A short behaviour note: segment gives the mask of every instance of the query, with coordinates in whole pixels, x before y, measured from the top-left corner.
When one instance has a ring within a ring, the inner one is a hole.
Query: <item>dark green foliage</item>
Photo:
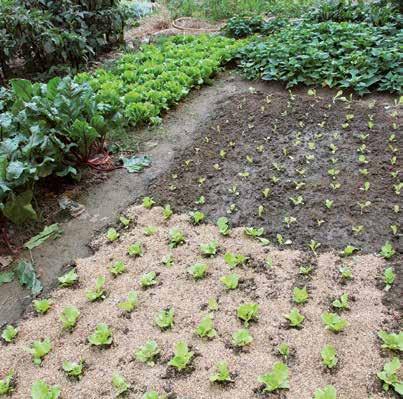
[[[286,26],[295,24],[287,19],[281,18],[274,18],[265,20],[260,16],[237,16],[229,19],[223,30],[226,35],[231,37],[238,38],[243,38],[251,35],[256,34],[268,35],[273,33]]]

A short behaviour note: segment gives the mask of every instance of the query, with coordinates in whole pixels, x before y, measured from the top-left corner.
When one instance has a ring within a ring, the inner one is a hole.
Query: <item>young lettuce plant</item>
[[[224,236],[228,236],[229,235],[231,230],[230,227],[228,218],[224,217],[220,217],[217,221],[217,226],[220,234]]]
[[[213,383],[229,383],[234,381],[231,378],[231,377],[227,362],[223,361],[216,363],[216,368],[217,372],[215,374],[211,375],[209,379]]]
[[[167,397],[165,396],[161,396],[155,391],[148,391],[150,392],[146,392],[143,396],[142,399],[164,399]]]
[[[147,196],[143,198],[142,204],[145,209],[150,209],[154,206],[155,202],[152,197]]]
[[[246,227],[244,230],[245,235],[249,236],[256,239],[260,237],[264,234],[264,228]]]
[[[185,236],[183,232],[176,228],[174,228],[169,231],[169,245],[171,248],[175,248],[185,243]]]
[[[128,294],[127,298],[125,301],[119,302],[117,306],[123,311],[129,313],[130,313],[136,308],[138,303],[138,299],[137,292],[135,291],[130,291]]]
[[[259,312],[260,307],[258,304],[254,303],[246,303],[240,305],[237,310],[237,317],[243,321],[246,328],[249,326],[250,321],[255,320],[257,320]]]
[[[175,348],[174,355],[170,361],[169,361],[168,365],[175,367],[178,371],[181,371],[187,368],[191,361],[194,355],[194,353],[190,351],[186,343],[182,341],[180,341],[176,344]]]
[[[288,344],[284,342],[280,344],[277,349],[278,353],[283,357],[286,361],[290,354],[290,349]]]
[[[141,243],[135,243],[131,245],[130,245],[128,249],[128,255],[134,257],[141,257],[144,255],[144,251]]]
[[[389,291],[393,284],[395,280],[396,274],[394,273],[394,269],[391,267],[389,267],[384,270],[384,273],[383,278],[385,285],[384,291]]]
[[[329,385],[327,386],[326,386],[322,389],[317,389],[314,394],[314,398],[312,399],[337,399],[336,395],[337,395],[336,389],[333,386]]]
[[[258,377],[258,381],[265,385],[263,392],[268,393],[273,392],[280,389],[289,389],[288,371],[288,367],[284,363],[280,362],[276,362],[273,366],[271,373],[266,374]]]
[[[33,303],[34,308],[37,314],[42,314],[42,315],[47,313],[51,307],[53,303],[51,300],[47,299],[44,299],[40,300],[34,300]]]
[[[90,302],[94,302],[100,300],[104,300],[106,297],[106,292],[104,286],[105,286],[106,278],[103,276],[99,276],[96,281],[95,286],[95,288],[86,292],[86,296],[87,298]]]
[[[359,248],[355,247],[351,245],[347,245],[343,250],[341,254],[344,257],[352,256],[355,252],[359,251]]]
[[[174,259],[172,253],[170,253],[168,254],[162,258],[162,262],[167,268],[171,268],[174,264]]]
[[[171,218],[173,214],[173,210],[172,210],[170,205],[168,204],[166,205],[165,206],[163,210],[163,216],[165,220],[169,220]]]
[[[79,380],[82,378],[84,370],[84,363],[81,359],[81,361],[77,363],[78,362],[65,361],[63,362],[62,367],[63,371],[70,377],[73,377]]]
[[[344,319],[343,319],[335,313],[334,313],[327,312],[323,313],[321,317],[326,329],[327,329],[333,332],[333,333],[337,333],[341,332],[348,326],[348,322]]]
[[[347,293],[343,293],[340,297],[336,299],[332,302],[332,306],[337,309],[340,310],[348,310],[349,308],[349,298]]]
[[[172,328],[174,324],[174,308],[168,308],[170,309],[165,309],[160,311],[154,320],[157,326],[163,331]]]
[[[389,242],[387,242],[382,246],[380,254],[384,259],[388,260],[392,258],[394,256],[395,252],[395,251],[391,243]]]
[[[50,386],[43,381],[42,380],[38,380],[32,385],[31,390],[31,398],[34,399],[57,399],[60,397],[61,391],[59,387],[57,386]]]
[[[103,347],[107,347],[111,345],[113,341],[113,335],[107,324],[101,323],[96,326],[94,333],[89,336],[88,339],[89,343],[94,346]]]
[[[126,266],[123,261],[116,261],[114,265],[109,268],[109,270],[113,277],[117,277],[117,276],[126,272]]]
[[[116,397],[122,396],[124,394],[128,392],[131,387],[127,382],[124,377],[117,373],[114,373],[112,377],[112,384],[115,390],[115,393]]]
[[[248,258],[245,256],[241,254],[236,254],[229,252],[227,252],[224,256],[224,260],[227,265],[232,269],[238,266],[243,265],[248,261]]]
[[[295,287],[293,291],[293,301],[298,304],[303,304],[307,302],[309,297],[308,292],[306,286],[302,288]]]
[[[231,274],[223,276],[220,278],[220,282],[227,288],[225,289],[231,290],[235,289],[238,287],[239,277],[236,273],[231,273]]]
[[[146,226],[143,231],[143,234],[148,237],[156,234],[158,230],[158,228],[154,226]]]
[[[76,326],[78,319],[80,315],[80,311],[74,306],[69,306],[65,307],[60,315],[60,320],[63,325],[63,329],[71,331]]]
[[[187,271],[195,280],[199,280],[204,278],[206,276],[208,269],[208,265],[204,263],[196,263],[189,267],[188,267]]]
[[[232,334],[232,344],[237,347],[243,347],[252,343],[253,342],[253,338],[248,329],[239,329]]]
[[[78,282],[79,278],[78,274],[77,274],[75,269],[73,269],[71,270],[62,276],[58,278],[59,283],[59,287],[64,288],[70,287],[74,285]]]
[[[7,395],[11,394],[11,393],[13,390],[14,370],[10,370],[5,376],[3,379],[0,379],[0,396]]]
[[[28,347],[27,350],[32,356],[33,362],[36,365],[41,365],[42,361],[43,358],[51,351],[52,347],[52,346],[51,342],[49,338],[44,339],[46,340],[38,341],[34,341],[29,349]]]
[[[321,352],[322,362],[324,366],[330,369],[335,367],[338,361],[337,356],[336,349],[331,345],[326,345],[322,348]]]
[[[200,211],[190,212],[191,223],[194,225],[198,225],[202,223],[204,221],[205,217],[204,213]]]
[[[156,272],[152,271],[142,275],[140,279],[140,283],[141,287],[146,288],[152,287],[153,286],[157,284],[158,282],[156,278]]]
[[[384,391],[388,391],[392,388],[396,392],[401,395],[403,395],[403,382],[399,381],[398,372],[401,366],[400,361],[398,357],[393,357],[391,361],[385,364],[383,370],[377,373],[378,378],[382,381]]]
[[[139,361],[148,365],[152,367],[155,365],[155,359],[160,352],[160,350],[156,341],[150,340],[151,341],[147,341],[145,345],[139,348],[139,349],[135,354],[135,358]]]
[[[6,343],[12,343],[15,339],[18,334],[18,329],[11,325],[7,325],[4,329],[1,336]]]
[[[206,315],[201,321],[196,328],[196,332],[199,337],[202,338],[206,338],[211,339],[217,336],[217,332],[214,328],[214,324],[213,319],[211,315]]]
[[[202,256],[209,257],[213,257],[217,254],[218,246],[218,242],[215,240],[214,240],[209,243],[204,244],[200,244],[200,251],[202,255]]]
[[[295,328],[300,328],[305,318],[298,310],[297,308],[293,308],[288,315],[285,315],[285,317],[289,322],[289,326]]]
[[[120,235],[116,230],[115,228],[109,228],[107,232],[106,236],[108,240],[108,241],[113,242],[118,240],[120,236]]]
[[[382,348],[388,349],[394,351],[398,351],[403,352],[403,331],[399,332],[399,334],[393,333],[388,333],[384,331],[380,331],[377,336],[382,340],[383,344],[382,343]]]

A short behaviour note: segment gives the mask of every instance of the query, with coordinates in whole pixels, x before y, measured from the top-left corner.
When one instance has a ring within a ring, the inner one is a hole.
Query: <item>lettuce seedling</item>
[[[121,223],[124,228],[128,228],[128,227],[132,221],[131,219],[126,217],[123,215],[122,214],[119,218],[119,222]]]
[[[19,329],[14,327],[11,325],[7,325],[3,331],[2,335],[1,336],[4,340],[5,342],[9,343],[13,342],[16,337],[18,333]]]
[[[0,396],[10,394],[13,390],[13,385],[14,371],[12,370],[6,374],[4,379],[0,379]]]
[[[174,264],[174,259],[172,254],[170,253],[168,254],[162,258],[162,262],[166,267],[171,268]]]
[[[127,382],[124,377],[117,373],[114,373],[112,377],[112,384],[115,390],[115,396],[118,397],[127,392],[131,387]]]
[[[398,351],[402,352],[403,350],[403,332],[399,332],[399,334],[393,333],[388,333],[384,331],[380,331],[378,334],[379,338],[383,341],[382,348],[388,349],[394,351]]]
[[[157,342],[150,340],[151,341],[147,341],[145,345],[139,348],[139,349],[135,354],[136,359],[141,362],[145,363],[151,367],[155,365],[154,361],[156,357],[160,352]]]
[[[61,391],[59,387],[57,386],[50,386],[43,381],[42,380],[38,380],[32,385],[31,392],[31,398],[34,399],[58,399],[60,395]]]
[[[305,318],[298,310],[297,308],[293,308],[288,315],[285,315],[285,318],[289,320],[289,323],[290,327],[298,328],[301,327],[302,324]]]
[[[335,367],[338,361],[336,354],[336,349],[331,345],[326,345],[322,348],[321,352],[322,362],[324,366],[330,369],[331,368]]]
[[[323,313],[321,317],[324,324],[326,328],[327,329],[335,333],[338,333],[344,330],[348,323],[345,319],[343,319],[335,313],[326,312],[324,313]]]
[[[239,329],[232,334],[232,344],[237,347],[242,347],[248,345],[253,342],[253,338],[248,329]]]
[[[220,282],[229,290],[232,290],[237,288],[238,287],[239,277],[237,274],[233,273],[228,275],[223,276],[220,278]]]
[[[60,316],[60,320],[63,324],[63,328],[66,330],[71,330],[76,326],[79,316],[80,316],[80,312],[76,307],[72,306],[68,306],[63,309],[63,310]]]
[[[227,265],[229,265],[231,269],[241,265],[244,265],[248,260],[249,259],[245,256],[241,254],[236,254],[229,252],[227,252],[224,256],[224,260]]]
[[[244,321],[244,326],[247,327],[249,326],[249,322],[253,320],[257,320],[259,312],[260,307],[258,304],[254,303],[246,303],[240,305],[237,310],[237,314],[238,318]]]
[[[258,381],[265,385],[263,392],[271,392],[275,391],[279,389],[289,389],[288,371],[288,367],[284,363],[280,362],[277,362],[273,365],[272,372],[258,377]]]
[[[162,330],[166,330],[172,328],[174,324],[174,308],[168,308],[170,309],[165,309],[160,311],[154,320],[157,326]]]
[[[147,209],[151,209],[155,203],[155,202],[152,197],[150,197],[146,196],[145,198],[144,196],[142,203],[143,207]]]
[[[143,395],[142,399],[164,399],[157,393],[159,392],[153,391],[148,391],[150,392],[147,392]]]
[[[208,265],[203,263],[197,263],[187,268],[187,270],[190,275],[192,275],[195,280],[203,279],[206,275],[208,269]]]
[[[308,266],[300,266],[299,271],[300,274],[306,276],[310,274],[313,271],[313,267],[310,265],[306,265]]]
[[[152,271],[142,275],[140,279],[140,284],[143,288],[147,288],[156,285],[158,281],[156,279],[156,273],[153,271]]]
[[[214,240],[209,243],[205,244],[200,244],[200,251],[203,256],[208,257],[212,257],[216,255],[217,253],[218,246],[218,242],[215,240]]]
[[[228,218],[224,217],[220,217],[217,221],[217,223],[218,229],[220,234],[224,236],[228,236],[229,235],[231,230],[230,227]]]
[[[349,309],[349,298],[347,293],[343,293],[340,297],[336,299],[332,302],[332,306],[337,309],[341,310],[345,310]]]
[[[314,240],[311,240],[309,244],[308,245],[309,249],[312,251],[315,256],[317,256],[317,251],[321,245],[322,244]]]
[[[111,242],[117,241],[120,236],[120,235],[116,230],[115,228],[109,228],[107,232],[107,239]]]
[[[196,332],[200,338],[207,338],[211,339],[218,335],[214,328],[214,324],[213,319],[211,315],[206,315],[201,321],[198,325],[196,329]]]
[[[51,300],[47,299],[42,299],[44,300],[35,300],[34,299],[33,304],[35,311],[39,314],[46,314],[50,308],[53,303]]]
[[[394,269],[391,267],[389,267],[384,270],[384,273],[383,278],[385,285],[384,291],[389,291],[393,284],[395,280],[396,274],[394,273]]]
[[[205,217],[204,213],[200,211],[190,212],[191,223],[195,225],[198,225],[204,221]]]
[[[59,284],[59,286],[63,288],[70,287],[77,283],[79,278],[78,274],[76,273],[75,269],[73,269],[71,270],[62,276],[58,278]]]
[[[378,378],[382,381],[384,391],[389,391],[390,387],[396,392],[401,395],[403,395],[403,382],[399,381],[398,372],[401,366],[400,361],[398,357],[393,357],[391,361],[385,364],[383,370],[377,373]]]
[[[117,306],[123,311],[129,313],[131,313],[136,307],[138,303],[138,297],[136,291],[130,291],[126,300],[126,301],[119,302]]]
[[[210,381],[214,383],[214,382],[219,383],[225,383],[234,382],[231,378],[227,362],[223,361],[216,363],[216,365],[217,373],[214,374],[209,377]]]
[[[284,357],[285,361],[287,359],[290,353],[289,345],[286,343],[281,343],[278,347],[277,349],[279,354]]]
[[[104,276],[99,276],[96,281],[95,286],[95,288],[86,292],[86,296],[87,298],[90,302],[94,302],[98,300],[102,300],[106,298],[106,292],[104,288],[106,279]]]
[[[165,220],[169,220],[172,216],[173,214],[173,210],[172,210],[170,205],[168,204],[166,204],[163,210],[163,216]]]
[[[289,197],[290,200],[295,207],[299,205],[304,205],[304,200],[303,196],[298,196],[294,197]]]
[[[382,247],[380,253],[383,258],[388,260],[392,258],[394,256],[395,252],[395,251],[391,243],[390,242],[386,242]]]
[[[135,243],[131,245],[130,245],[128,249],[128,255],[131,256],[136,257],[140,257],[144,255],[144,253],[143,248],[141,243]]]
[[[347,280],[352,280],[353,278],[353,274],[350,268],[346,266],[343,266],[339,268],[339,271],[341,275],[342,279]]]
[[[264,228],[246,227],[244,230],[245,235],[255,238],[261,237],[264,233]]]
[[[206,201],[204,196],[202,195],[200,197],[199,196],[195,202],[197,205],[204,205]]]
[[[105,347],[109,346],[112,344],[113,340],[113,335],[107,324],[101,323],[96,326],[94,333],[89,336],[88,339],[89,343],[94,346]]]
[[[183,245],[185,242],[185,236],[183,232],[176,228],[174,228],[169,231],[169,245],[171,248],[175,248],[179,246],[179,245]]]
[[[52,347],[52,346],[51,342],[49,338],[44,339],[46,340],[38,341],[34,341],[31,346],[31,348],[27,348],[27,351],[32,355],[33,363],[36,365],[41,365],[42,361],[43,358],[51,351]]]
[[[322,389],[317,389],[314,394],[314,399],[337,399],[336,396],[337,393],[335,388],[333,386],[329,385],[327,386],[326,386]]]
[[[303,304],[307,302],[309,297],[308,292],[306,286],[305,286],[302,288],[295,287],[293,291],[293,301],[298,304]]]
[[[194,355],[194,353],[190,351],[189,351],[188,347],[186,343],[182,341],[180,341],[176,344],[173,358],[169,361],[168,365],[175,367],[178,371],[180,371],[184,369],[188,366]]]
[[[81,361],[77,363],[77,362],[64,361],[62,366],[63,370],[69,377],[73,377],[77,379],[81,379],[83,374],[84,368],[84,363],[81,359]]]
[[[352,255],[359,250],[358,248],[351,245],[347,245],[343,250],[341,255],[345,257],[351,256]]]
[[[109,270],[111,274],[115,277],[116,277],[126,271],[126,267],[123,261],[118,261],[112,266],[111,266]]]
[[[208,301],[208,309],[213,312],[218,310],[219,306],[216,298],[209,298]]]
[[[157,227],[153,226],[148,226],[144,228],[143,232],[145,236],[150,236],[154,235],[158,231]]]

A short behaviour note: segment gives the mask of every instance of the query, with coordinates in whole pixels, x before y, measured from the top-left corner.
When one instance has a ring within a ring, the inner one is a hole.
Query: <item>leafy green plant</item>
[[[239,329],[232,334],[232,344],[237,347],[242,347],[250,344],[253,342],[253,338],[248,329]]]
[[[206,275],[208,269],[208,265],[204,263],[196,263],[189,267],[188,266],[187,272],[196,280],[203,279]]]
[[[75,269],[73,269],[71,270],[62,276],[58,278],[59,284],[59,286],[63,288],[70,287],[74,285],[78,282],[79,278],[78,274],[77,274]]]
[[[35,300],[34,299],[33,304],[35,311],[39,314],[46,314],[52,305],[53,302],[51,300],[47,299],[43,299],[41,300]]]
[[[117,306],[123,311],[129,313],[130,313],[136,308],[138,303],[138,299],[137,292],[135,291],[130,291],[128,294],[127,298],[125,301],[119,302]]]
[[[336,350],[332,345],[326,345],[322,348],[321,352],[322,362],[325,367],[330,368],[334,368],[338,362]]]
[[[259,313],[260,307],[258,304],[254,303],[246,303],[240,305],[237,310],[237,317],[243,321],[245,328],[249,326],[250,321],[255,320],[257,320]]]
[[[114,265],[109,268],[110,273],[115,277],[125,272],[126,270],[126,266],[123,261],[116,261]]]
[[[389,267],[384,270],[384,273],[383,278],[385,285],[385,291],[388,291],[392,286],[395,280],[396,276],[395,272],[394,274],[394,269],[391,267]]]
[[[65,307],[60,315],[60,321],[62,322],[64,330],[71,330],[76,326],[78,319],[80,315],[80,311],[74,306],[69,306]]]
[[[347,257],[352,255],[359,250],[359,249],[351,245],[347,245],[343,250],[342,255],[345,257]]]
[[[143,207],[147,209],[151,209],[155,203],[155,202],[152,197],[150,197],[146,196],[145,198],[144,196],[142,203]]]
[[[62,367],[63,371],[70,377],[75,377],[73,378],[81,379],[82,376],[84,371],[84,363],[81,359],[81,361],[77,363],[78,362],[65,361],[63,362]]]
[[[299,271],[299,273],[305,276],[306,276],[310,275],[313,270],[313,267],[311,265],[308,265],[304,266],[300,266]]]
[[[342,279],[346,280],[350,280],[353,279],[353,274],[350,268],[346,266],[343,266],[339,268],[339,271],[341,275]]]
[[[161,396],[155,391],[148,391],[150,392],[146,392],[143,396],[142,399],[163,399],[165,398]]]
[[[315,390],[314,397],[313,399],[337,399],[336,396],[337,393],[335,388],[333,386],[329,385],[327,387],[326,385],[323,389],[319,389]]]
[[[277,349],[278,353],[286,359],[289,357],[290,353],[290,349],[288,344],[284,342],[280,344]]]
[[[264,228],[246,227],[244,230],[245,235],[249,236],[253,238],[257,238],[261,237],[264,233]]]
[[[146,342],[145,346],[140,347],[138,351],[136,351],[135,356],[137,360],[150,366],[154,366],[156,357],[160,352],[160,350],[156,341],[151,340]]]
[[[14,371],[12,370],[8,372],[3,379],[0,379],[0,396],[9,394],[13,391],[13,387]]]
[[[205,244],[200,244],[200,250],[202,255],[206,257],[212,257],[216,255],[217,254],[218,246],[218,242],[215,240]]]
[[[181,371],[188,367],[194,355],[194,353],[190,351],[186,343],[182,341],[179,341],[175,346],[174,356],[172,358],[169,362],[168,364],[171,366],[175,367],[178,371]]]
[[[130,245],[128,249],[128,255],[131,256],[136,257],[140,257],[144,255],[144,251],[141,243],[135,243],[131,245]]]
[[[233,382],[232,378],[231,377],[227,362],[223,361],[216,363],[216,368],[217,372],[214,374],[210,376],[210,381],[214,383],[214,382],[219,383],[226,383]]]
[[[115,390],[115,394],[117,398],[118,397],[128,392],[131,387],[129,383],[127,382],[125,378],[118,373],[114,373],[112,377],[112,384]]]
[[[198,225],[204,221],[205,217],[204,213],[200,211],[190,212],[191,221],[194,225]]]
[[[152,271],[142,275],[140,279],[140,285],[144,288],[148,288],[153,286],[157,284],[158,282],[156,278],[156,272]]]
[[[332,306],[337,309],[342,310],[348,310],[349,308],[349,297],[347,293],[343,293],[340,297],[335,299],[332,303]]]
[[[163,216],[165,220],[169,220],[172,216],[173,214],[173,210],[172,210],[170,205],[168,204],[166,204],[163,210]]]
[[[399,358],[393,357],[390,362],[385,363],[383,370],[377,373],[378,378],[382,381],[384,391],[389,391],[391,388],[399,394],[403,396],[403,382],[399,381],[397,372],[398,372],[401,366]]]
[[[237,288],[238,287],[239,277],[236,273],[231,273],[231,274],[223,276],[220,278],[220,282],[229,290],[232,290]]]
[[[326,312],[324,313],[323,313],[321,317],[324,324],[326,328],[327,329],[335,333],[338,333],[342,331],[348,326],[348,322],[336,314],[334,313]]]
[[[231,269],[244,264],[248,261],[248,258],[245,256],[241,254],[235,254],[230,252],[226,252],[224,256],[224,261],[229,265]]]
[[[86,296],[89,301],[92,302],[99,300],[102,300],[106,298],[106,292],[104,286],[105,286],[106,278],[103,276],[99,276],[96,281],[94,289],[86,292]]]
[[[174,308],[170,308],[162,310],[161,310],[155,318],[154,320],[157,326],[162,330],[164,330],[172,328],[174,324]]]
[[[391,243],[388,241],[382,246],[380,254],[383,258],[388,260],[392,258],[394,256],[395,252],[395,251]]]
[[[231,230],[230,227],[228,218],[224,217],[220,217],[217,221],[217,226],[220,234],[224,236],[228,236],[229,235]]]
[[[207,338],[211,339],[217,336],[217,332],[214,328],[214,324],[213,319],[211,315],[208,315],[204,317],[203,318],[196,328],[196,332],[200,338]]]
[[[265,385],[263,392],[273,392],[280,389],[289,389],[288,371],[288,367],[284,363],[280,362],[276,362],[273,367],[271,372],[258,377],[258,381]]]
[[[42,361],[43,358],[51,351],[52,347],[52,346],[51,342],[49,338],[44,339],[46,340],[39,341],[41,340],[35,341],[33,342],[30,348],[27,348],[27,351],[32,355],[33,363],[36,365],[41,365]]]
[[[185,242],[185,236],[183,232],[176,228],[174,228],[169,231],[169,245],[171,248],[175,248],[180,245],[183,245]]]
[[[106,347],[111,345],[113,341],[113,337],[112,332],[108,326],[109,325],[103,324],[105,323],[101,323],[96,326],[96,327],[94,332],[88,338],[89,343],[94,346],[102,347]]]
[[[303,304],[307,302],[309,297],[308,292],[306,287],[301,288],[295,287],[293,291],[293,301],[298,304]]]
[[[383,341],[382,347],[393,351],[398,351],[402,352],[403,350],[403,332],[399,332],[398,334],[394,333],[388,333],[384,331],[380,331],[378,334],[379,338]]]
[[[106,238],[107,236],[108,241],[113,242],[119,239],[120,235],[116,230],[115,228],[109,228],[107,232]]]
[[[297,308],[293,308],[288,315],[285,315],[285,317],[289,322],[290,327],[298,328],[302,326],[302,324],[305,319],[305,317],[301,314]]]
[[[38,380],[33,383],[31,390],[31,398],[34,399],[58,399],[61,393],[60,387],[56,386],[50,386],[43,381],[42,380]]]
[[[143,231],[144,235],[146,236],[150,236],[154,235],[158,231],[157,227],[153,226],[146,226]]]
[[[5,342],[9,343],[13,342],[18,334],[18,329],[11,325],[7,325],[4,329],[1,336]]]

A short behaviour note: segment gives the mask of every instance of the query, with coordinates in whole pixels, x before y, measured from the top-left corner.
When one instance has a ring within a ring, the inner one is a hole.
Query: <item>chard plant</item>
[[[112,385],[114,388],[116,397],[122,396],[122,395],[127,393],[131,387],[124,377],[117,373],[114,373],[112,377]]]
[[[284,363],[280,362],[276,362],[273,367],[271,372],[258,377],[258,381],[265,385],[263,392],[268,393],[276,391],[280,389],[289,389],[288,368]]]
[[[86,292],[86,296],[87,298],[90,302],[94,302],[100,300],[104,300],[106,297],[106,292],[104,286],[105,286],[106,278],[103,276],[99,276],[96,281],[94,289]]]
[[[140,283],[141,287],[146,288],[152,287],[153,286],[157,284],[158,282],[156,278],[156,272],[152,271],[150,272],[148,272],[142,275],[140,279]]]
[[[220,234],[224,236],[228,236],[229,235],[231,230],[230,227],[228,218],[224,217],[220,217],[217,221],[217,226]]]
[[[0,379],[0,396],[7,395],[11,394],[13,390],[14,375],[14,371],[12,370],[8,372],[3,379]]]
[[[293,308],[288,315],[285,315],[285,317],[289,322],[289,326],[295,328],[299,328],[301,327],[303,322],[305,319],[305,317],[301,314],[297,308]]]
[[[338,333],[343,331],[348,325],[348,322],[344,319],[343,319],[338,315],[334,313],[326,312],[324,313],[323,313],[321,317],[326,329],[334,333]]]
[[[94,332],[88,338],[89,343],[94,346],[103,347],[107,347],[111,345],[113,341],[113,337],[112,332],[108,326],[109,325],[103,324],[105,323],[101,323],[96,326],[96,327]]]
[[[50,386],[43,381],[42,380],[38,380],[33,383],[33,384],[31,388],[31,399],[57,399],[60,397],[61,391],[59,387],[57,386]]]
[[[303,304],[307,302],[309,297],[308,292],[306,286],[302,288],[295,287],[293,291],[293,301],[298,304]]]
[[[392,267],[389,267],[384,270],[383,278],[385,285],[384,291],[389,291],[393,284],[395,280],[396,276]]]
[[[75,285],[78,282],[79,278],[78,274],[77,274],[75,269],[73,269],[71,270],[62,276],[58,278],[59,286],[59,287],[64,288],[70,287]]]
[[[337,395],[336,389],[333,386],[329,385],[327,386],[326,386],[322,389],[317,389],[314,394],[314,398],[312,399],[337,399],[336,395]]]
[[[176,228],[174,228],[169,231],[169,245],[171,248],[175,248],[185,243],[185,236],[183,232]]]
[[[240,305],[237,310],[237,317],[243,321],[246,328],[249,326],[250,321],[255,320],[257,320],[259,313],[260,307],[258,304],[254,303],[246,303]]]
[[[377,373],[377,377],[381,380],[384,391],[389,391],[390,389],[394,390],[397,394],[403,395],[403,382],[399,380],[398,372],[399,372],[401,365],[400,361],[398,357],[393,357],[390,362],[385,363],[383,370]]]
[[[66,361],[63,362],[62,367],[63,371],[68,375],[66,376],[72,377],[78,379],[78,380],[82,378],[84,370],[84,362],[81,360],[80,362],[76,362]]]
[[[205,217],[204,213],[200,211],[190,212],[191,223],[194,225],[198,225],[202,223],[204,221]]]
[[[18,334],[18,329],[11,325],[7,325],[4,329],[1,336],[6,343],[13,343]]]
[[[160,350],[156,341],[150,340],[146,342],[144,346],[140,347],[138,351],[136,351],[135,356],[135,358],[139,361],[148,365],[152,367],[155,365],[155,358],[159,355],[160,351]]]
[[[217,254],[218,246],[218,242],[215,240],[205,244],[200,244],[200,251],[203,256],[208,257],[212,257],[216,255]]]
[[[195,264],[194,264],[187,269],[187,271],[195,280],[199,280],[205,278],[208,270],[208,265],[204,263],[197,263]]]
[[[44,299],[40,300],[34,300],[33,303],[34,308],[37,314],[42,314],[42,315],[47,313],[51,307],[53,303],[51,300],[47,299]]]
[[[128,249],[128,255],[134,257],[141,257],[144,255],[144,251],[141,243],[135,243],[131,245],[130,245]]]
[[[216,363],[216,370],[217,372],[210,376],[210,382],[215,383],[229,383],[234,381],[231,378],[231,377],[227,362],[223,361]]]
[[[342,310],[348,310],[349,308],[349,298],[347,293],[343,293],[340,297],[335,299],[332,303],[332,305],[335,309]]]
[[[238,287],[239,277],[236,273],[231,273],[231,274],[223,276],[220,278],[220,282],[229,290],[233,290],[237,288]]]
[[[224,259],[225,263],[232,269],[238,266],[243,265],[248,261],[248,258],[245,256],[241,254],[236,254],[231,252],[227,252],[226,254],[225,252]]]
[[[211,339],[217,336],[217,332],[214,328],[214,324],[213,319],[211,315],[206,315],[201,321],[196,328],[196,332],[199,337],[202,338],[206,338]]]
[[[63,325],[63,329],[68,330],[70,331],[74,329],[77,323],[78,319],[80,315],[80,311],[74,306],[68,306],[66,307],[65,307],[60,315],[60,321],[61,321]]]
[[[337,364],[338,360],[336,350],[332,345],[326,345],[322,348],[321,352],[322,362],[324,366],[330,369],[335,367]]]
[[[108,240],[108,241],[113,242],[118,240],[120,236],[120,235],[116,230],[115,228],[109,228],[107,232],[106,236]]]
[[[403,352],[403,331],[400,331],[398,334],[394,333],[388,333],[384,331],[379,331],[378,336],[382,341],[382,348],[388,349],[394,351],[398,351]]]
[[[154,206],[155,202],[152,197],[147,196],[143,198],[142,204],[145,209],[150,209]]]
[[[114,265],[109,268],[109,270],[113,277],[117,277],[117,276],[126,272],[126,266],[123,261],[116,261]]]
[[[164,309],[160,311],[154,320],[157,326],[163,331],[167,330],[172,328],[174,324],[174,308],[167,308],[169,309]]]
[[[170,205],[168,204],[167,203],[163,209],[163,216],[165,220],[169,220],[172,216],[173,214],[173,210],[172,210]]]
[[[176,344],[175,348],[174,355],[170,361],[169,361],[168,365],[175,367],[178,371],[182,371],[188,367],[194,355],[194,353],[190,351],[187,345],[184,341],[180,341]]]
[[[117,305],[119,309],[125,312],[130,313],[137,307],[138,303],[138,296],[136,291],[130,291],[125,301],[119,302]]]
[[[34,341],[29,349],[28,347],[27,350],[32,356],[33,363],[36,365],[41,365],[43,358],[51,351],[52,347],[52,346],[51,342],[49,338],[44,339],[46,340],[42,340]]]
[[[252,343],[253,342],[253,338],[248,329],[239,329],[232,334],[232,344],[237,347],[243,347]]]

